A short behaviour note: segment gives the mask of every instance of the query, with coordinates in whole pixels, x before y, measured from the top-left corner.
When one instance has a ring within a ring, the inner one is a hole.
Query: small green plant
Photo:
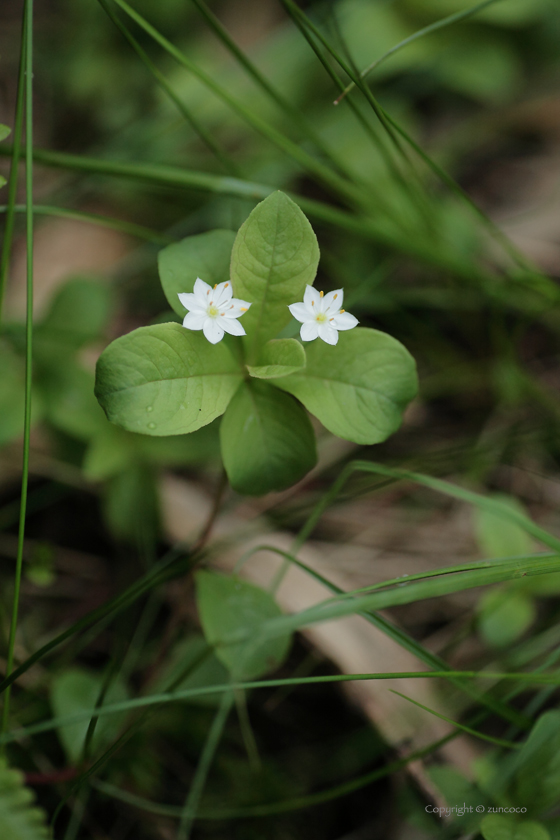
[[[306,408],[333,434],[364,445],[383,441],[400,426],[403,410],[418,390],[414,360],[401,344],[385,333],[356,326],[358,320],[340,308],[343,300],[342,288],[325,296],[312,288],[320,256],[316,237],[305,215],[287,195],[277,191],[258,205],[236,235],[220,230],[190,237],[161,251],[159,263],[160,277],[166,297],[183,322],[143,327],[114,341],[102,354],[97,365],[96,394],[110,421],[129,431],[157,436],[190,434],[223,414],[220,433],[222,459],[233,489],[252,496],[287,488],[302,478],[317,462],[315,438]],[[283,335],[293,316],[301,323],[301,340],[312,343],[305,349],[298,340]]]

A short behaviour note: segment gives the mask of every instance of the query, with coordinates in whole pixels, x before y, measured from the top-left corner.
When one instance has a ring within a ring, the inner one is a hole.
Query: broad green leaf
[[[104,428],[96,435],[92,439],[85,454],[82,466],[84,476],[91,481],[102,481],[121,472],[134,461],[134,448],[129,439],[129,433],[107,422]]]
[[[171,652],[169,660],[161,675],[151,690],[154,693],[171,690],[184,690],[216,685],[222,685],[228,682],[228,672],[205,641],[201,636],[192,636],[177,643]],[[184,701],[195,705],[216,706],[220,704],[221,698],[218,693],[200,695]]]
[[[102,334],[108,322],[112,301],[112,291],[103,281],[84,278],[76,278],[66,283],[56,295],[44,320],[37,328],[38,338],[44,341],[62,342],[77,347],[98,339]]]
[[[2,361],[0,365],[0,446],[5,444],[23,434],[25,395],[25,371],[23,359],[19,356],[4,342],[0,340],[0,353]]]
[[[282,377],[296,372],[302,369],[306,363],[305,350],[299,341],[291,338],[272,339],[264,345],[255,366],[248,366],[249,373],[255,378],[270,379]]]
[[[288,653],[291,641],[291,635],[262,640],[260,632],[261,627],[267,620],[281,615],[280,609],[270,594],[259,588],[240,579],[206,571],[196,573],[197,604],[204,634],[208,644],[214,647],[216,655],[228,669],[234,680],[256,679],[279,667]],[[250,638],[246,641],[235,643],[235,638],[249,632]]]
[[[7,182],[6,178],[5,177],[0,175],[0,188],[4,186]]]
[[[220,432],[221,448],[224,465],[231,485],[236,491],[249,495],[263,495],[274,490],[283,490],[300,480],[315,464],[317,460],[314,432],[308,417],[302,406],[290,396],[282,393],[268,383],[256,380],[243,383],[231,401],[221,423]]]
[[[480,832],[485,840],[550,840],[550,835],[546,828],[540,823],[529,821],[518,822],[512,817],[496,814],[488,814],[482,821],[480,825]]]
[[[233,248],[231,267],[231,278],[235,296],[252,303],[250,310],[244,315],[243,324],[248,336],[243,339],[248,350],[248,362],[256,365],[259,349],[268,339],[273,338],[292,319],[287,305],[302,300],[305,286],[313,284],[319,259],[319,250],[316,237],[308,220],[296,204],[282,192],[275,192],[255,207],[237,234]]]
[[[17,770],[8,767],[5,758],[0,757],[0,837],[4,840],[47,840],[51,835],[46,823],[46,813],[34,805],[34,792],[24,785],[24,775]]]
[[[513,779],[508,790],[508,797],[510,801],[527,807],[529,812],[537,815],[557,804],[560,800],[560,711],[550,710],[541,715],[519,752],[515,755],[513,767]]]
[[[242,371],[225,344],[210,345],[202,334],[186,330],[177,324],[171,323],[140,328],[118,339],[107,347],[98,360],[95,393],[110,421],[130,431],[157,436],[184,434],[191,432],[209,423],[223,413],[242,379]]]
[[[147,465],[133,461],[128,468],[113,476],[106,486],[103,498],[104,506],[104,514],[111,532],[119,539],[138,545],[153,546],[160,532],[160,506],[154,471]]]
[[[10,134],[11,133],[11,129],[10,127],[3,124],[0,124],[0,142],[7,138]]]
[[[492,590],[484,594],[478,604],[478,628],[481,634],[490,645],[497,647],[505,647],[511,644],[523,635],[535,618],[536,609],[533,599],[523,591],[519,591],[510,587],[504,587]]]
[[[473,512],[476,538],[482,553],[486,557],[504,557],[531,554],[534,549],[533,541],[526,531],[514,522],[500,517],[485,509],[474,508]],[[528,517],[527,511],[517,499],[503,494],[494,494],[490,497],[500,501],[514,512]]]
[[[101,481],[117,474],[135,462],[140,461],[150,464],[166,466],[193,464],[220,459],[218,422],[204,427],[190,434],[161,437],[154,437],[128,432],[110,423],[105,422],[103,429],[92,439],[86,452],[82,466],[85,476],[92,481]]]
[[[172,309],[182,317],[187,313],[178,298],[179,293],[192,292],[195,281],[199,277],[210,286],[228,280],[232,249],[235,238],[235,232],[227,230],[214,230],[209,232],[190,237],[168,246],[159,252],[158,259],[159,273],[164,293]],[[239,297],[238,290],[234,286],[234,296]]]
[[[54,426],[67,434],[82,440],[88,440],[105,428],[108,423],[95,398],[93,374],[74,363],[63,355],[59,355],[57,364],[53,358],[39,379],[47,418]]]
[[[277,386],[297,397],[321,422],[332,433],[360,444],[373,444],[383,441],[399,427],[402,419],[402,411],[417,392],[417,379],[414,359],[398,341],[382,332],[363,328],[340,333],[337,346],[331,346],[317,339],[306,347],[307,364],[305,370],[274,382]]]
[[[62,717],[93,709],[98,701],[103,685],[103,677],[99,674],[77,668],[72,668],[61,673],[53,679],[50,692],[50,700],[55,716]],[[64,726],[57,731],[69,761],[76,763],[81,759],[89,721],[85,721]],[[92,749],[105,746],[117,737],[124,718],[124,712],[98,718],[92,741]],[[116,679],[109,687],[104,698],[104,704],[114,703],[127,700],[127,693],[123,684]]]

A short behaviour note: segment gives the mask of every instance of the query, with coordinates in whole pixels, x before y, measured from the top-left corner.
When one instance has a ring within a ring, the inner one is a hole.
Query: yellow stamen
[[[336,299],[338,296],[338,294],[335,294],[333,300],[337,300]]]
[[[230,309],[234,308],[234,305],[232,305],[231,304]]]
[[[217,284],[214,284],[213,288],[216,289],[217,288]]]
[[[241,312],[245,312],[248,311],[247,308],[241,308],[240,310]]]
[[[322,298],[324,296],[324,292],[322,291],[320,291],[320,297]]]
[[[340,312],[340,314],[345,312],[345,309],[341,309]]]
[[[221,314],[220,312],[221,317],[224,317],[225,315],[226,314],[222,312]]]
[[[228,288],[229,284],[230,283],[226,283],[225,287],[223,288]]]
[[[328,320],[330,321],[334,320],[334,317],[333,317]]]

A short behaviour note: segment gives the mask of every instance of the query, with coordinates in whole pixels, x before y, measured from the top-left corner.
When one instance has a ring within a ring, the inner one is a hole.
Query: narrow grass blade
[[[25,68],[26,64],[25,41],[25,17],[27,8],[24,4],[24,10],[22,24],[22,38],[20,52],[13,136],[10,171],[8,183],[8,200],[1,253],[0,254],[0,324],[2,320],[3,301],[10,261],[15,217],[15,205],[17,192],[23,121],[24,117],[25,93]]]
[[[498,1],[496,0],[483,0],[483,1],[469,8],[445,17],[421,29],[404,39],[384,53],[380,58],[374,61],[359,74],[360,79],[364,79],[375,69],[388,58],[408,45],[418,39],[428,35],[442,28],[452,25],[475,15],[483,9]],[[343,91],[339,97],[335,100],[334,104],[338,105],[347,94],[355,87],[355,83],[351,82]]]
[[[6,668],[6,676],[10,676],[13,669],[23,562],[27,497],[29,470],[29,457],[31,422],[33,311],[33,98],[33,0],[25,0],[22,50],[25,49],[25,181],[26,203],[26,334],[25,357],[25,396],[23,442],[23,454],[20,513],[16,565]],[[1,728],[2,732],[6,731],[9,719],[10,687],[4,697]]]
[[[395,672],[368,674],[344,674],[277,679],[207,686],[165,693],[155,694],[94,708],[60,718],[52,718],[45,721],[16,729],[0,736],[0,744],[11,743],[44,732],[99,717],[170,703],[178,702],[212,694],[222,694],[230,691],[275,688],[293,685],[317,685],[328,683],[380,680],[419,679],[437,679],[455,677],[462,679],[487,679],[493,682],[502,680],[518,682],[527,685],[545,685],[560,686],[560,672],[545,673],[472,671],[427,671]]]
[[[214,757],[221,739],[226,722],[234,702],[233,692],[226,692],[223,696],[218,710],[215,716],[207,738],[181,815],[179,827],[177,833],[177,840],[190,840],[192,828],[197,815],[200,801]]]
[[[390,689],[391,692],[401,697],[416,706],[461,730],[475,737],[488,742],[494,745],[511,749],[518,749],[520,744],[490,736],[480,732],[465,725],[457,722],[403,694],[393,689]]]
[[[165,77],[151,60],[145,51],[120,19],[114,12],[107,0],[98,0],[103,9],[140,58],[157,83],[173,103],[181,115],[192,128],[229,174],[236,176],[240,174],[239,168],[214,139],[211,133],[200,123],[177,95]]]
[[[99,214],[48,205],[34,204],[34,215],[41,215],[72,219],[105,227],[152,243],[163,245],[171,244],[174,240],[166,235],[137,224]],[[14,206],[15,213],[25,213],[26,206],[18,204]],[[0,213],[7,213],[10,205],[0,205]]]
[[[113,1],[170,55],[195,76],[214,94],[224,102],[249,125],[283,152],[297,162],[306,170],[341,197],[352,204],[367,204],[367,197],[361,189],[342,178],[264,120],[260,116],[240,102],[163,36],[124,0]]]

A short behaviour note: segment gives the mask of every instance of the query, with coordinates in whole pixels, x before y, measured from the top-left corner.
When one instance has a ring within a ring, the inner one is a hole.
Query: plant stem
[[[22,50],[25,49],[25,119],[26,127],[25,150],[27,275],[25,378],[25,400],[22,478],[19,529],[12,612],[7,657],[6,674],[7,678],[13,669],[15,643],[22,572],[29,468],[29,459],[31,416],[32,350],[33,324],[33,112],[32,89],[33,54],[33,0],[25,0]],[[11,686],[5,692],[1,729],[5,732],[8,724]]]

